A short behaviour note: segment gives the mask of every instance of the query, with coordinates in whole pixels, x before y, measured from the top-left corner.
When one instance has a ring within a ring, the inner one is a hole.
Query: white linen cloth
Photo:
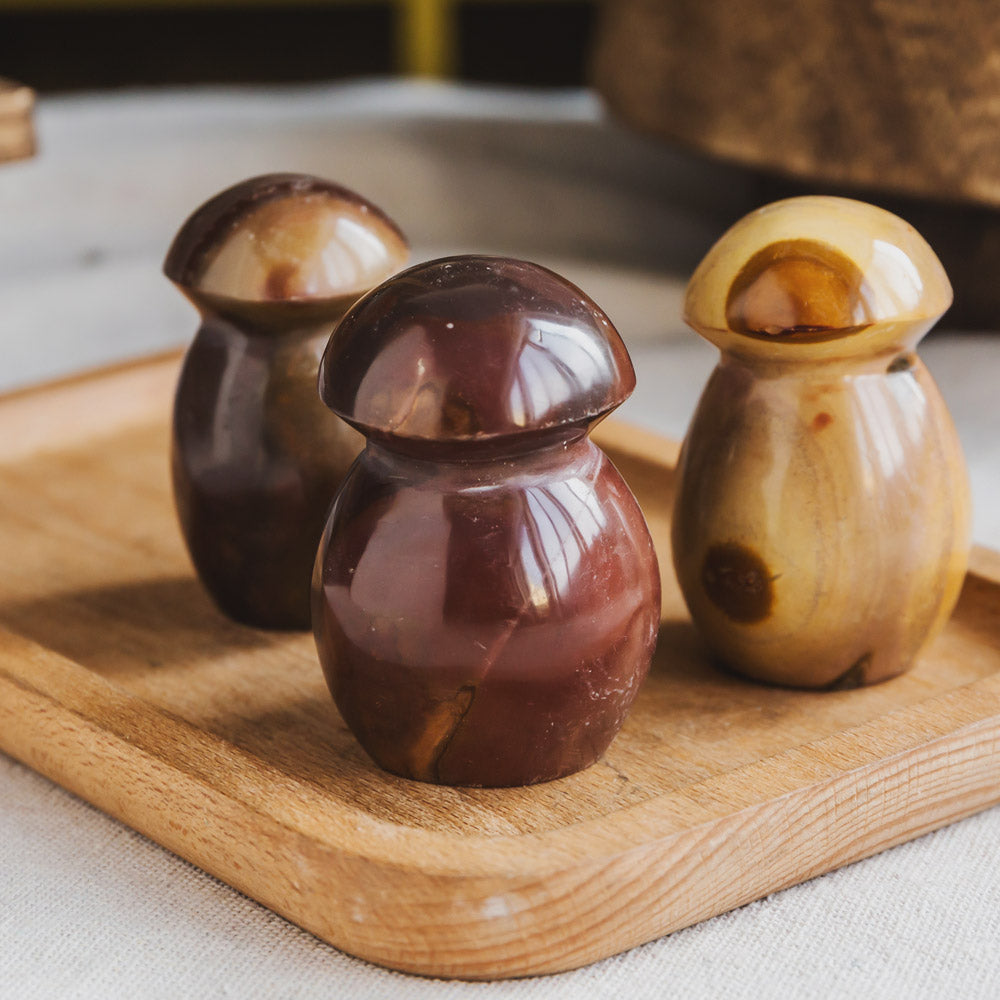
[[[577,282],[605,307],[629,343],[640,384],[621,416],[679,437],[716,355],[678,320],[685,273],[728,222],[744,192],[738,174],[692,161],[607,124],[594,97],[580,92],[544,95],[392,82],[312,88],[135,93],[42,100],[39,111],[40,157],[0,168],[0,390],[184,343],[194,332],[195,315],[158,272],[165,249],[183,218],[205,198],[242,177],[273,170],[310,171],[355,187],[387,209],[415,241],[414,259],[462,250],[517,254],[547,263]],[[568,998],[755,997],[996,998],[1000,991],[1000,809],[994,809],[898,848],[582,970],[541,978],[486,984],[434,981],[388,972],[340,953],[0,754],[0,999],[133,997],[348,998]],[[995,398],[1000,372],[1000,334],[932,338],[921,352],[940,382],[963,438],[972,474],[976,540],[1000,548],[1000,437]]]

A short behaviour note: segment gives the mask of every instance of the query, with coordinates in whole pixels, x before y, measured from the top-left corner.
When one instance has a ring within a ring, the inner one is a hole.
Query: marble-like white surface
[[[680,437],[716,355],[677,319],[685,275],[747,196],[732,171],[701,165],[606,124],[590,94],[545,95],[393,84],[262,91],[178,91],[42,100],[39,113],[41,154],[35,161],[0,167],[0,390],[185,343],[194,331],[195,313],[158,272],[171,236],[188,212],[214,192],[245,176],[273,170],[302,170],[335,178],[383,205],[411,235],[417,259],[462,250],[509,253],[545,262],[573,279],[603,305],[629,342],[640,382],[622,417]],[[996,810],[576,973],[507,984],[444,984],[388,973],[342,955],[0,755],[0,999],[130,997],[566,997],[996,997],[1000,980],[1000,810]],[[1000,436],[994,396],[1000,380],[1000,335],[932,336],[922,351],[950,404],[969,457],[978,541],[1000,547]]]

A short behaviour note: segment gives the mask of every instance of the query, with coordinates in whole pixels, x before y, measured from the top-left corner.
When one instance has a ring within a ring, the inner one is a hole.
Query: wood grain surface
[[[926,237],[942,260],[956,292],[947,324],[968,329],[994,329],[1000,305],[996,275],[1000,266],[1000,59],[1000,5],[964,0],[943,5],[930,0],[853,0],[730,0],[724,4],[696,0],[619,0],[601,5],[591,67],[593,80],[612,112],[627,125],[708,156],[744,167],[733,186],[754,185],[744,210],[796,194],[844,194],[881,205],[906,219]]]
[[[979,549],[951,624],[914,671],[885,684],[852,692],[812,693],[760,686],[724,673],[709,663],[685,614],[671,571],[668,544],[675,444],[608,421],[597,433],[644,505],[664,569],[664,619],[652,672],[625,727],[603,759],[582,774],[527,789],[455,789],[410,782],[378,772],[349,735],[328,696],[310,635],[259,632],[231,624],[214,610],[192,574],[175,522],[167,469],[168,415],[179,362],[172,355],[0,399],[0,747],[131,826],[345,951],[393,968],[439,976],[496,978],[565,970],[615,953],[921,834],[1000,801],[1000,555]]]
[[[623,0],[603,6],[593,67],[595,83],[613,110],[632,125],[723,158],[805,179],[1000,207],[1000,63],[994,55],[1000,42],[1000,7],[975,0],[953,0],[945,6],[930,0],[858,0],[848,6],[836,0],[732,0],[728,3],[705,3],[700,0]]]

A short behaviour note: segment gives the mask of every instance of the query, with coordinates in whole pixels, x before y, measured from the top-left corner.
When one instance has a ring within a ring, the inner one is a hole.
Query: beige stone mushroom
[[[761,681],[813,688],[839,688],[879,682],[907,670],[946,621],[958,597],[968,558],[970,518],[967,476],[958,438],[939,390],[913,349],[951,303],[951,287],[938,259],[920,235],[902,219],[870,205],[841,198],[805,197],[770,204],[739,221],[713,246],[689,282],[685,306],[685,321],[721,350],[721,358],[703,393],[683,447],[673,528],[673,552],[677,575],[694,622],[715,655],[731,668]]]

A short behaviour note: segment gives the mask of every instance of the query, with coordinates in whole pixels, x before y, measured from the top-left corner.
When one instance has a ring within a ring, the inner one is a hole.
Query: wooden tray
[[[408,782],[377,771],[348,734],[327,694],[310,636],[258,632],[230,624],[212,608],[193,576],[175,524],[167,475],[168,415],[179,359],[170,356],[0,399],[0,747],[170,849],[347,952],[399,969],[441,976],[494,978],[564,970],[607,956],[919,835],[1000,800],[1000,555],[977,550],[954,620],[915,672],[871,690],[815,694],[760,687],[717,671],[703,656],[672,580],[667,531],[676,445],[611,423],[599,435],[644,504],[664,568],[664,618],[655,665],[626,726],[603,760],[581,775],[524,790],[457,790]]]

